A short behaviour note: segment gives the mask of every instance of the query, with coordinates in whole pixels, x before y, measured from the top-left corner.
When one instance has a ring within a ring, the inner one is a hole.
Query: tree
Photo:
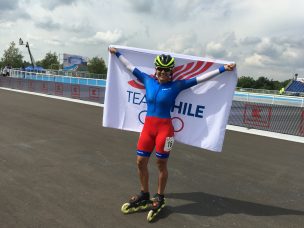
[[[272,90],[279,90],[283,87],[283,83],[276,80],[276,81],[271,80],[271,83],[270,88],[267,89]]]
[[[292,81],[289,79],[287,80],[286,80],[282,82],[281,83],[281,87],[285,87],[284,88]]]
[[[4,52],[3,56],[1,60],[3,66],[10,66],[14,68],[18,68],[23,67],[23,56],[20,51],[16,46],[15,42],[11,42],[9,47],[6,51],[5,49]]]
[[[88,71],[91,73],[102,74],[106,74],[107,70],[107,68],[105,62],[102,58],[94,57],[93,58],[89,60],[88,65]]]
[[[43,68],[48,69],[58,69],[60,64],[58,58],[58,56],[55,51],[53,54],[52,52],[48,52],[44,58],[44,59],[41,60],[36,62],[36,65],[42,66]]]
[[[23,60],[23,67],[31,66],[31,63],[28,61]]]
[[[255,84],[255,80],[251,77],[247,76],[243,76],[238,79],[237,87],[246,88],[253,88],[254,84]]]
[[[279,90],[283,87],[285,88],[288,84],[290,82],[290,78],[289,80],[282,81],[284,82],[275,81],[272,79],[270,80],[266,77],[262,76],[255,80],[251,77],[245,76],[243,76],[238,79],[237,87],[244,88],[262,89],[269,90]]]
[[[252,87],[255,89],[268,89],[268,88],[270,84],[270,83],[269,79],[263,76],[259,77],[256,81],[254,86]]]

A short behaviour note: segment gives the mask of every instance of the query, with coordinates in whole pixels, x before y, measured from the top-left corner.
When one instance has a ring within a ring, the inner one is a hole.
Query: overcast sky
[[[103,57],[107,62],[107,48],[109,44],[116,44],[148,49],[170,51],[178,53],[210,57],[234,61],[237,63],[239,76],[245,75],[255,77],[264,76],[277,80],[291,79],[295,73],[304,78],[304,1],[300,0],[174,0],[32,0],[0,0],[0,57],[12,41],[18,42],[19,37],[29,42],[33,56],[37,60],[42,59],[49,50],[60,54],[67,53],[81,55],[91,58],[95,56]],[[29,61],[27,49],[23,46],[18,46],[25,57]]]

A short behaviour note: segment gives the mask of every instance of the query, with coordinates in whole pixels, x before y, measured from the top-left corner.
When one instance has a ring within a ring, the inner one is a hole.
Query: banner
[[[207,81],[181,92],[176,99],[175,105],[171,111],[171,115],[175,133],[175,140],[182,143],[218,152],[222,150],[225,132],[237,79],[236,71],[225,72]],[[109,59],[104,111],[103,120],[103,126],[108,127],[139,132],[142,130],[147,108],[145,98],[145,90],[143,86],[126,68],[115,55],[110,54]],[[119,46],[115,46],[132,64],[140,70],[153,76],[155,72],[154,63],[154,58],[160,54],[169,54],[175,58],[175,67],[173,71],[173,80],[179,80],[191,78],[213,70],[217,69],[224,64],[231,63],[226,61],[171,53]]]
[[[63,56],[63,69],[66,70],[83,71],[87,71],[87,58],[82,56],[77,55],[73,55],[64,53]]]

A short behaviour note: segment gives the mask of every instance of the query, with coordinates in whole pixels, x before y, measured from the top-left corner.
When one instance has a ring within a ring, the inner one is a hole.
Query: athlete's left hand
[[[226,71],[232,71],[236,66],[237,65],[233,63],[231,64],[225,64],[224,66]]]
[[[110,47],[108,49],[111,54],[116,54],[117,50],[116,48]]]

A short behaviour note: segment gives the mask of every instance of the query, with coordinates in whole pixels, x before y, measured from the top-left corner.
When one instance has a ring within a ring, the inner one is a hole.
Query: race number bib
[[[168,152],[171,151],[174,143],[174,138],[172,137],[166,137],[166,139],[164,147],[164,151]]]

